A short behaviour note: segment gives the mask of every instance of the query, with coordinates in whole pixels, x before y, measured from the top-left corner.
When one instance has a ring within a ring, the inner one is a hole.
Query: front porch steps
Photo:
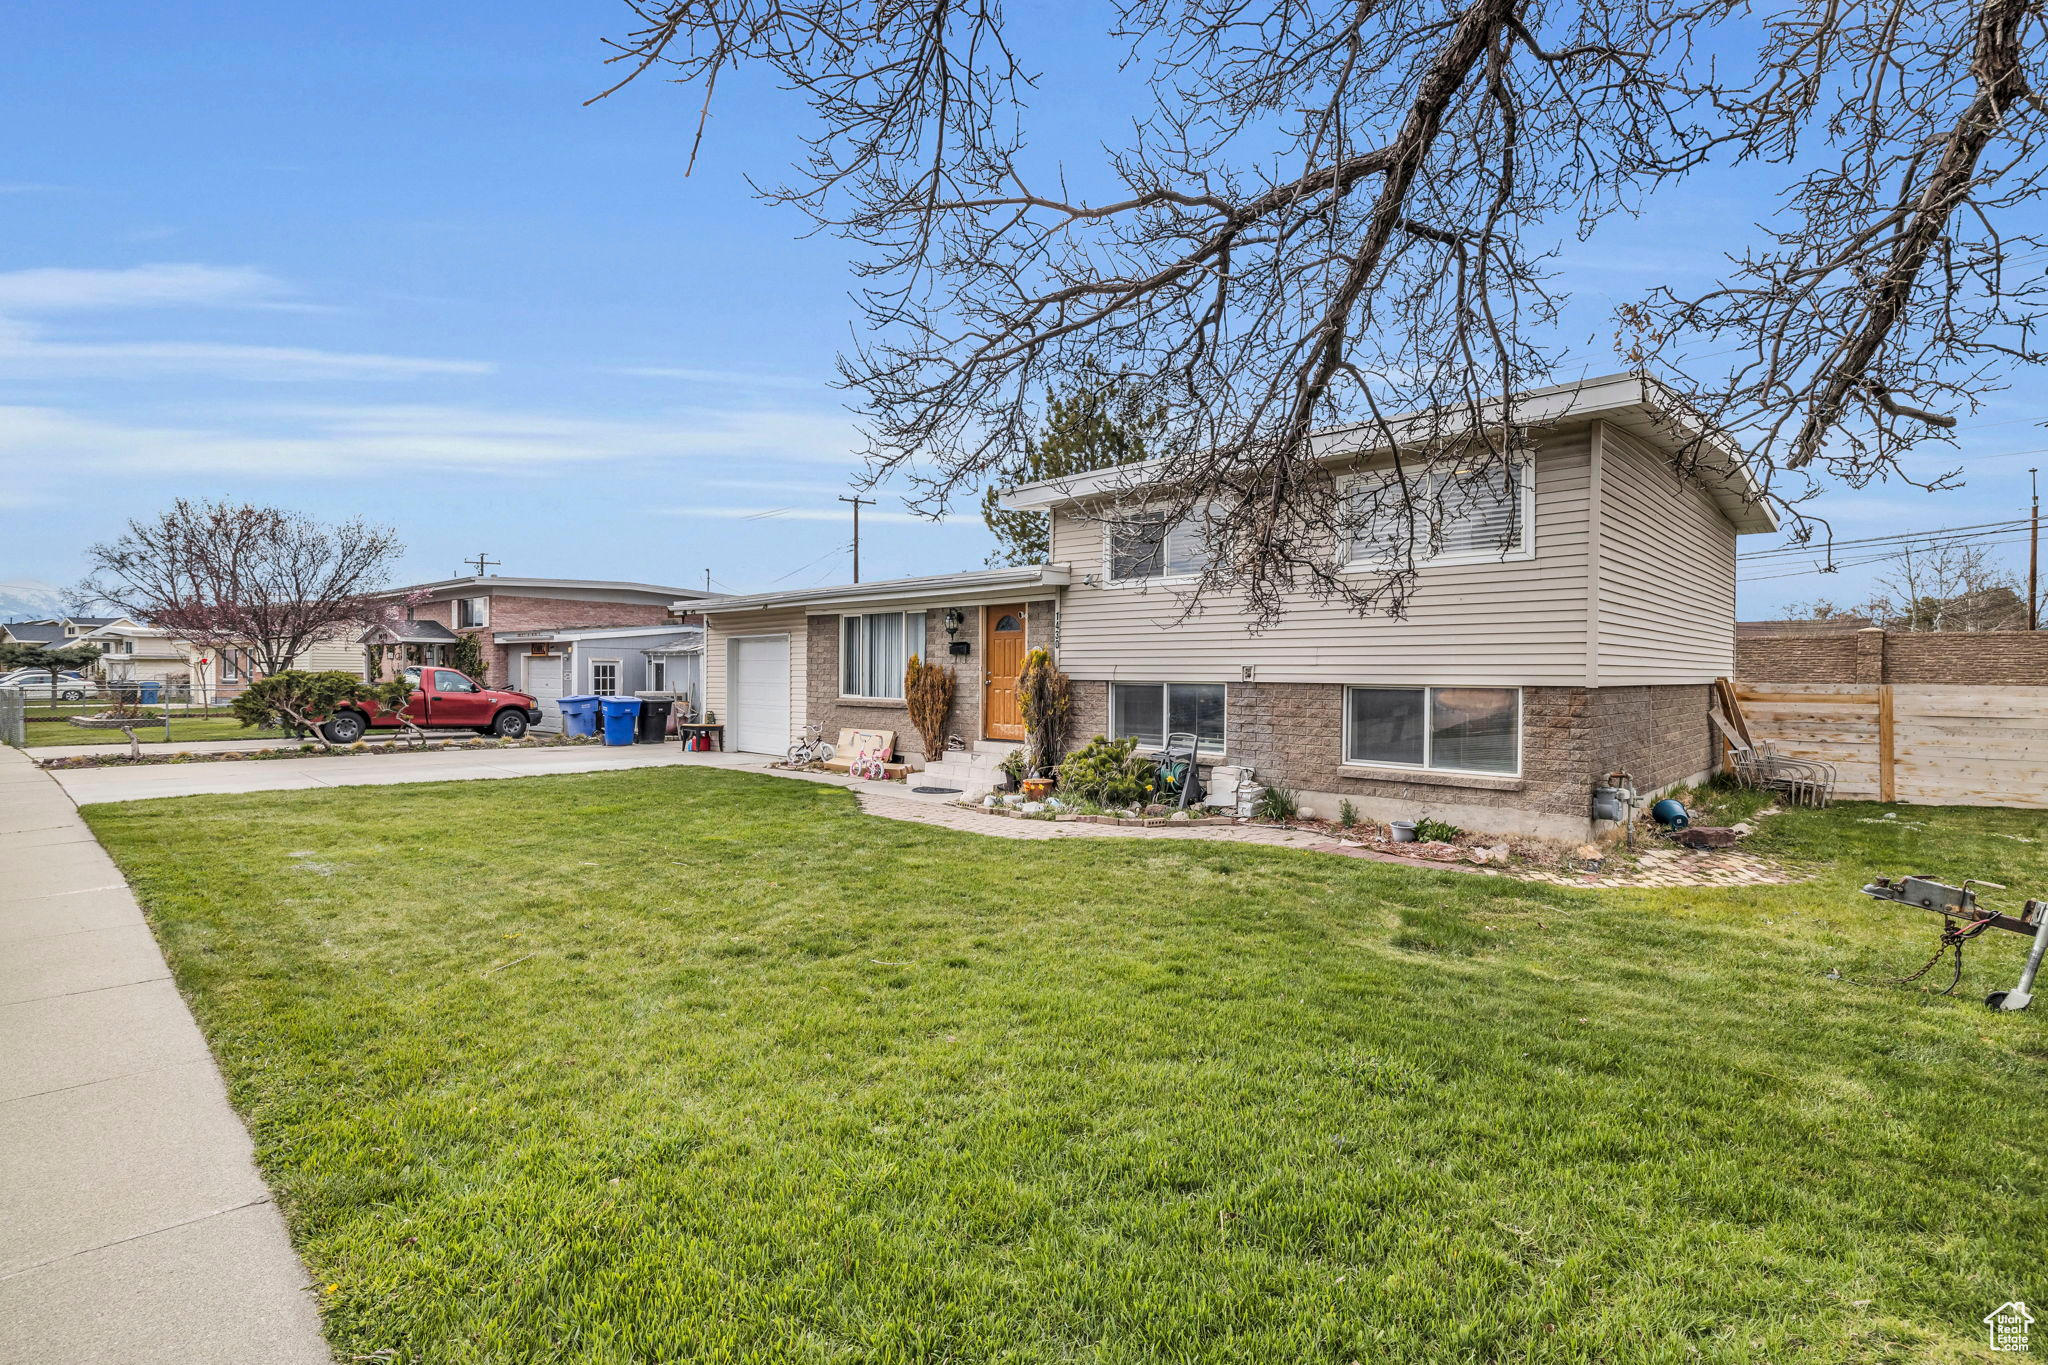
[[[938,762],[929,762],[915,780],[915,785],[959,788],[965,800],[977,799],[995,789],[1001,780],[1001,766],[1006,756],[1024,747],[1014,742],[981,739],[968,749],[947,751]]]

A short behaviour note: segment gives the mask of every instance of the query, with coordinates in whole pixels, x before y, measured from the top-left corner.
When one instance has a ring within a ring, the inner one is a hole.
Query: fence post
[[[1888,803],[1896,801],[1895,761],[1894,746],[1895,737],[1893,687],[1887,683],[1878,685],[1878,774],[1879,800]]]
[[[12,747],[25,748],[25,689],[15,688],[0,689],[0,742]]]

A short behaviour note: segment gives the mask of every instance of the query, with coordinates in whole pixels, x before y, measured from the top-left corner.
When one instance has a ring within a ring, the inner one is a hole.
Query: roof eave
[[[1023,592],[1064,587],[1071,581],[1066,569],[1042,565],[807,589],[784,593],[732,596],[703,608],[707,617],[781,609],[821,607],[903,600],[934,602],[986,595],[993,591]]]

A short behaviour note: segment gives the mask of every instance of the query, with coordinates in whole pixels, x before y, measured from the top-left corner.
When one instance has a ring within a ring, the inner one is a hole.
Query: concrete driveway
[[[58,770],[51,773],[78,805],[179,796],[500,778],[687,765],[764,769],[773,759],[759,755],[685,751],[677,743],[612,747],[590,746],[551,748],[362,754],[349,756]]]

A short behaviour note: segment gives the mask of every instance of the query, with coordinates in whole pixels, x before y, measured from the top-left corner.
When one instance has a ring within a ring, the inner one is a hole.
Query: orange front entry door
[[[1019,741],[1026,739],[1017,693],[1017,679],[1026,655],[1026,607],[1020,605],[983,608],[983,733],[986,738]]]

